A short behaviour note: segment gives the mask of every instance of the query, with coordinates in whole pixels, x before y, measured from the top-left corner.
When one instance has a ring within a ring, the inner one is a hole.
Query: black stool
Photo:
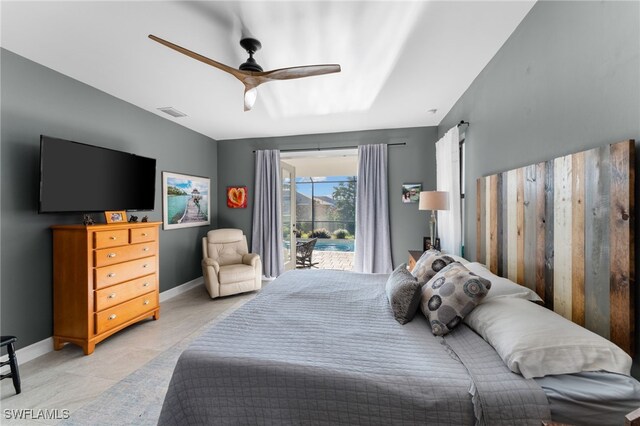
[[[16,391],[16,394],[21,394],[21,389],[20,380],[17,361],[15,353],[14,344],[18,339],[14,336],[0,336],[0,347],[7,346],[8,354],[8,360],[0,363],[0,368],[6,365],[10,365],[10,373],[6,374],[0,374],[0,380],[7,378],[12,378],[14,387]]]

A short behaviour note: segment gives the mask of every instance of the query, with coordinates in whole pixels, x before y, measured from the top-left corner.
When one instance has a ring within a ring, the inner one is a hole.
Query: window
[[[302,236],[316,230],[325,229],[330,235],[341,229],[346,230],[352,237],[355,233],[355,212],[356,176],[330,176],[326,177],[302,177],[296,178],[296,227]]]

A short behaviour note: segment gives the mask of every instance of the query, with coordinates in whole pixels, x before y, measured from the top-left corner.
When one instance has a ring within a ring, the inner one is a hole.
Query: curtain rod
[[[306,148],[299,148],[281,149],[280,152],[296,152],[317,151],[336,150],[357,149],[358,147],[357,145],[355,146],[328,147]],[[404,146],[406,145],[405,141],[400,143],[386,143],[386,145],[391,146]],[[257,152],[253,149],[253,153]]]
[[[470,123],[463,120],[461,120],[459,124],[458,123],[457,127],[460,127],[464,125],[469,125]]]

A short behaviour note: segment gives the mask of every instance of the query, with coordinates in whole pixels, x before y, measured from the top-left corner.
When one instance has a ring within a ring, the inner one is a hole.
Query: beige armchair
[[[203,251],[202,269],[206,287],[212,299],[213,298],[261,289],[262,265],[259,255],[248,252],[247,241],[241,229],[216,229],[208,232],[207,236],[202,239]]]

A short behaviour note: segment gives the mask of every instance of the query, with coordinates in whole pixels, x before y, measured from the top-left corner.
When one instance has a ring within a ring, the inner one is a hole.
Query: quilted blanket
[[[510,372],[490,346],[468,328],[443,339],[433,336],[426,320],[419,312],[411,323],[401,325],[395,321],[384,291],[387,275],[332,271],[306,270],[287,272],[264,288],[258,296],[196,339],[178,360],[163,406],[159,425],[208,424],[338,425],[343,424],[389,425],[540,424],[540,420],[550,418],[545,394],[535,383]]]

